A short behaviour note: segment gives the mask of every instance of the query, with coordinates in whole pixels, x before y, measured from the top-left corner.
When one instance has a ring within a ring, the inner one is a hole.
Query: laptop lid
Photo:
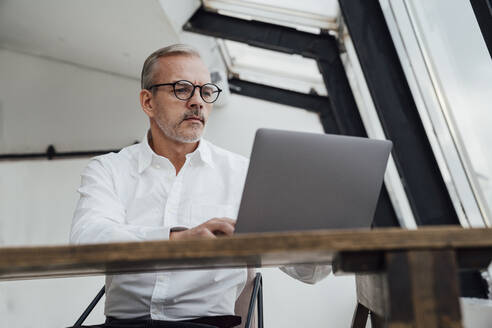
[[[336,135],[307,133],[266,129],[259,129],[256,134],[236,225],[235,233],[243,233],[325,229],[370,228],[379,196],[388,159],[392,146],[391,141]]]

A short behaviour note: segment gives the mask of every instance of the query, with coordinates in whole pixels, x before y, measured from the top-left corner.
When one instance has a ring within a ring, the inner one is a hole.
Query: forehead
[[[180,80],[188,80],[194,83],[204,84],[210,82],[210,74],[205,64],[199,57],[187,55],[173,55],[159,58],[156,68],[156,81],[160,83],[165,83]]]

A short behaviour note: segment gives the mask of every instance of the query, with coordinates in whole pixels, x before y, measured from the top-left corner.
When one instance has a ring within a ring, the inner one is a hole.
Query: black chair
[[[254,279],[254,285],[250,300],[246,321],[245,328],[250,328],[253,316],[255,305],[257,302],[258,324],[258,328],[263,328],[263,294],[262,275],[258,271]],[[101,289],[82,314],[73,326],[68,328],[95,328],[100,327],[100,325],[86,326],[82,326],[83,323],[103,296],[105,292],[105,287],[102,287]]]

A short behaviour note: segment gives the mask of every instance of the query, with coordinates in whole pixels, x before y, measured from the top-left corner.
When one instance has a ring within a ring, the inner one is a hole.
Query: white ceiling
[[[142,63],[151,52],[163,46],[179,42],[179,24],[188,18],[200,2],[195,0],[173,1],[143,0],[32,0],[0,0],[0,47],[24,53],[46,57],[138,79]]]

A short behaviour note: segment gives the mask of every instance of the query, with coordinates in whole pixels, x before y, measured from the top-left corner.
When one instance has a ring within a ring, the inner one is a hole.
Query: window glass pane
[[[339,13],[339,9],[337,0],[310,0],[300,1],[286,0],[282,1],[276,0],[204,0],[205,7],[215,10],[222,14],[236,16],[247,19],[253,19],[288,26],[318,34],[320,29],[328,30],[331,29],[336,29],[337,25],[336,21]]]
[[[301,1],[297,0],[242,0],[242,2],[249,3],[253,3],[265,5],[279,8],[288,9],[300,12],[305,12],[313,14],[319,14],[328,17],[335,18],[338,13],[338,1],[322,0],[305,0]]]
[[[246,45],[242,43],[230,41],[225,41],[221,43],[227,58],[229,69],[232,73],[238,75],[241,79],[291,90],[306,93],[314,92],[320,95],[327,95],[319,69],[315,60],[304,58],[298,55],[291,55],[263,49]]]
[[[432,1],[406,1],[409,8],[414,14],[415,22],[420,30],[420,35],[424,50],[428,57],[430,73],[433,77],[449,127],[461,156],[463,163],[468,168],[468,174],[483,212],[490,218],[490,209],[492,205],[492,152],[490,146],[492,142],[492,133],[490,127],[492,123],[492,112],[490,108],[492,72],[492,62],[469,1],[465,0],[436,0]]]

